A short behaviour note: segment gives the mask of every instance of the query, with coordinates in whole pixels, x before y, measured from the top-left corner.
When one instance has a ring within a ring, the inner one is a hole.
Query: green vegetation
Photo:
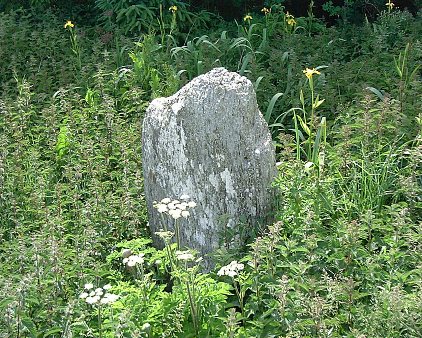
[[[310,11],[306,17],[293,17],[281,5],[267,6],[268,11],[244,13],[246,19],[227,22],[209,12],[191,11],[184,1],[151,1],[149,8],[126,8],[127,2],[98,0],[93,7],[104,12],[86,22],[37,8],[11,10],[0,15],[0,337],[422,337],[422,145],[421,18],[387,5],[375,21],[354,25],[344,22],[329,28]],[[181,252],[172,233],[159,233],[166,245],[162,251],[151,246],[143,188],[141,148],[141,121],[148,103],[155,97],[171,95],[191,79],[219,65],[248,77],[256,87],[258,103],[269,125],[276,146],[279,174],[275,181],[278,205],[274,223],[245,233],[241,225],[234,231],[248,243],[240,250],[222,249],[215,253],[216,269],[207,273],[202,273],[200,256],[184,247]],[[34,7],[48,2],[30,1]]]

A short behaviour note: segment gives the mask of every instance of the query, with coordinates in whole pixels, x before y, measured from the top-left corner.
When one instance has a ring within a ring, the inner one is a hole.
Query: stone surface
[[[276,175],[275,154],[267,124],[259,111],[252,83],[246,78],[222,68],[217,68],[196,78],[171,97],[154,99],[147,110],[143,123],[143,163],[145,192],[149,216],[149,223],[155,244],[162,246],[162,241],[153,234],[163,228],[163,219],[168,220],[169,229],[172,229],[172,219],[167,214],[163,217],[153,207],[153,201],[159,201],[167,197],[172,199],[179,198],[183,193],[189,195],[197,204],[187,219],[180,218],[181,239],[182,245],[197,250],[204,256],[218,247],[226,227],[234,227],[242,219],[252,223],[264,219],[269,215],[273,201],[271,182]]]

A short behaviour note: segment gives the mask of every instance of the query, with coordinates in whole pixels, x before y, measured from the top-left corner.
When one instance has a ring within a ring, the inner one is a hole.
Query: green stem
[[[242,316],[242,321],[245,326],[244,308],[243,301],[243,296],[240,289],[240,284],[233,278],[233,282],[236,294],[239,300],[239,305],[241,310]]]
[[[98,320],[99,334],[99,338],[102,338],[102,330],[101,315],[101,305],[99,305],[98,308]]]
[[[308,156],[308,160],[311,158],[312,154],[312,137],[314,126],[314,118],[315,110],[314,105],[315,107],[314,96],[314,88],[312,75],[309,80],[309,84],[311,91],[311,116],[309,126],[309,141]]]
[[[190,288],[190,284],[188,280],[186,283],[189,299],[191,311],[192,319],[194,327],[195,332],[198,337],[199,330],[198,329],[197,317],[196,308],[195,304],[193,291],[191,292]]]

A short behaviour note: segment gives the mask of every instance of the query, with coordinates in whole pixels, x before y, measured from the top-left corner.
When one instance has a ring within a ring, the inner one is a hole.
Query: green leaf
[[[302,128],[306,133],[309,136],[311,133],[310,129],[302,119],[299,115],[296,115],[299,121]]]
[[[277,101],[283,94],[284,93],[276,93],[271,99],[268,106],[266,111],[265,118],[266,122],[269,123],[274,107]]]
[[[384,95],[377,89],[373,87],[366,87],[366,89],[370,91],[376,95],[380,100],[383,100],[384,99]]]

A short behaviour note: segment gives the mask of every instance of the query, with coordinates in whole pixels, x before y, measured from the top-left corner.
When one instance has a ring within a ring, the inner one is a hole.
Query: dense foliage
[[[120,19],[116,8],[106,9],[126,1],[95,1],[95,7],[101,10],[96,25],[49,11],[39,12],[27,8],[0,13],[0,284],[0,337],[422,337],[422,304],[422,147],[421,18],[387,5],[375,21],[360,25],[342,24],[330,28],[310,11],[305,17],[294,17],[277,4],[233,22],[223,21],[209,12],[192,11],[182,2],[155,2],[145,10],[123,7]],[[143,189],[141,146],[141,121],[149,101],[156,97],[170,95],[194,77],[220,65],[248,77],[255,85],[259,105],[270,127],[276,148],[279,174],[274,183],[278,204],[273,223],[256,229],[238,224],[231,235],[245,240],[244,248],[222,249],[215,253],[216,269],[206,273],[201,270],[201,258],[191,251],[177,251],[172,234],[160,233],[166,245],[162,251],[151,246]]]

